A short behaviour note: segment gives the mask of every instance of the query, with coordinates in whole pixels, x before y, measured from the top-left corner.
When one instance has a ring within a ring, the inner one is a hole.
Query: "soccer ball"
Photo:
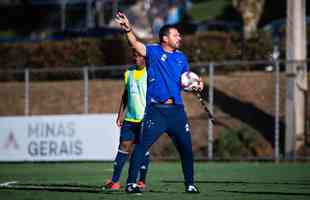
[[[181,86],[183,90],[189,92],[193,91],[194,86],[195,87],[198,87],[201,83],[201,78],[196,74],[194,72],[188,71],[189,72],[184,72],[181,76]]]

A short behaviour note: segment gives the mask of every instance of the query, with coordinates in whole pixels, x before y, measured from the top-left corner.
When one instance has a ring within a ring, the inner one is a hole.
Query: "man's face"
[[[173,28],[171,28],[168,35],[164,37],[167,37],[167,45],[174,49],[178,49],[180,47],[181,41],[182,39],[180,34],[177,29]]]
[[[137,53],[135,51],[134,56],[134,60],[137,65],[142,68],[146,67],[145,66],[145,58]]]

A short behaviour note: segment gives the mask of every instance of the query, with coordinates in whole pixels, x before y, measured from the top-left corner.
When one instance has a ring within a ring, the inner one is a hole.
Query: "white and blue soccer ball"
[[[181,76],[181,86],[184,91],[189,92],[193,91],[193,89],[198,87],[201,83],[202,81],[200,77],[195,73],[190,71],[186,71],[188,72],[184,72]]]

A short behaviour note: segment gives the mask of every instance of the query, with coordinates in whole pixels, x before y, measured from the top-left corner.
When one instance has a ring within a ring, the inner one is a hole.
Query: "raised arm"
[[[124,13],[120,12],[119,11],[116,15],[115,20],[126,33],[128,40],[131,46],[142,56],[146,56],[146,50],[145,46],[142,42],[138,41],[136,37],[133,32],[132,27],[127,17]]]

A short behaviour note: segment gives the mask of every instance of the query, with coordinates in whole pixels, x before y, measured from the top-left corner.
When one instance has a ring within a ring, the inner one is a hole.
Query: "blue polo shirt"
[[[180,81],[182,73],[183,73],[189,70],[188,62],[186,57],[181,51],[177,50],[173,52],[165,52],[163,48],[158,44],[151,44],[146,46],[146,55],[147,75],[148,73],[147,82],[148,86],[147,89],[146,102],[148,105],[153,102],[158,103],[165,102],[168,98],[172,98],[176,104],[184,105],[181,96],[181,86]]]

